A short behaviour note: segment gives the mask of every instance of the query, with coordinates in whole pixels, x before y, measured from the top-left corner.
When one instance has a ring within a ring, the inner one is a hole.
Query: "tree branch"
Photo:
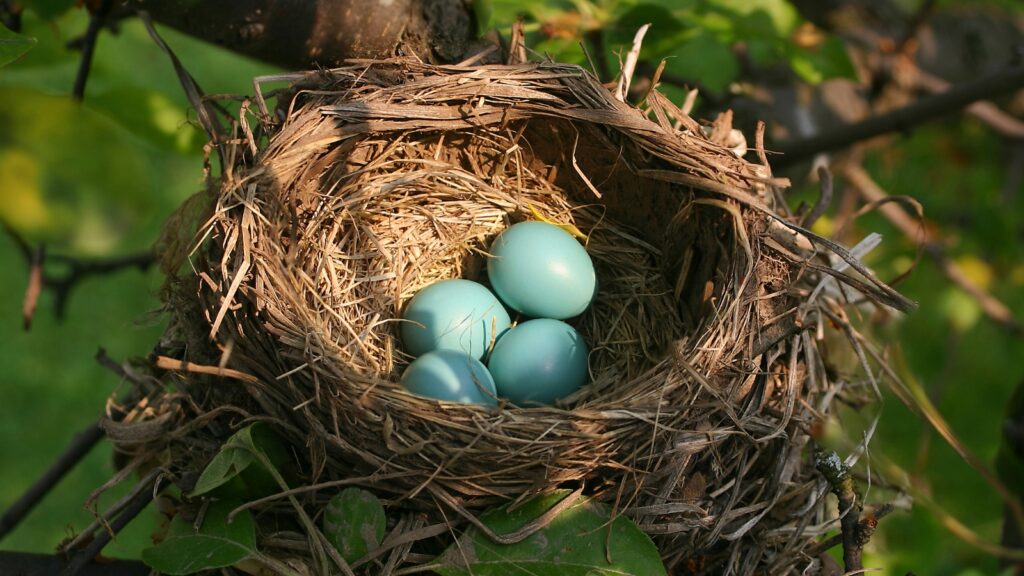
[[[874,531],[877,527],[878,521],[897,509],[896,505],[892,503],[886,503],[866,512],[859,522],[857,528],[857,532],[865,541],[869,540]],[[844,534],[842,532],[816,544],[808,549],[806,553],[810,556],[816,556],[827,551],[843,542],[844,538]]]
[[[884,216],[911,241],[921,243],[922,251],[931,258],[950,281],[977,301],[984,314],[1014,336],[1024,336],[1024,327],[1014,316],[1008,307],[981,287],[974,283],[955,262],[949,258],[943,245],[939,242],[899,206],[890,203],[882,205],[891,197],[859,165],[851,164],[844,167],[843,174],[853,188],[859,192],[864,199],[877,205],[880,213]]]
[[[968,83],[942,93],[924,98],[913,104],[902,108],[802,140],[778,143],[775,148],[781,155],[772,162],[776,166],[790,165],[820,153],[840,149],[855,143],[888,133],[906,130],[932,119],[961,109],[974,102],[1017,90],[1024,87],[1024,66],[1014,66],[974,82]]]
[[[104,25],[114,3],[114,0],[101,0],[98,8],[91,13],[89,23],[81,47],[81,60],[74,84],[72,95],[75,100],[80,101],[84,98],[84,91],[91,67],[93,56],[100,32]]]
[[[97,420],[75,435],[68,446],[42,475],[5,511],[0,519],[0,539],[10,533],[29,512],[43,499],[64,476],[81,461],[105,435]]]
[[[154,489],[143,489],[137,493],[123,510],[109,525],[109,530],[101,530],[89,544],[75,553],[62,573],[65,576],[80,576],[84,568],[89,565],[118,532],[122,530],[125,526],[147,507],[154,497]]]
[[[196,2],[192,0],[124,0],[128,6],[149,12],[155,20],[190,35],[251,57],[291,69],[303,69],[338,66],[345,58],[385,57],[399,54],[414,55],[428,61],[455,61],[464,55],[476,35],[470,0],[397,0],[370,3],[363,0],[245,0]]]
[[[59,482],[66,474],[78,464],[106,434],[100,425],[100,420],[96,420],[73,437],[71,442],[49,467],[0,517],[0,541],[13,530],[20,522]],[[97,362],[125,379],[133,379],[122,366],[107,355],[102,348],[96,354]],[[125,405],[135,402],[131,394],[120,399],[120,404]],[[120,421],[124,414],[116,412],[111,415],[111,421]]]
[[[834,452],[826,452],[819,450],[815,452],[815,466],[828,482],[833,493],[837,496],[840,519],[844,566],[847,573],[862,571],[862,551],[874,530],[875,523],[869,524],[870,528],[863,533],[860,529],[860,517],[862,509],[856,490],[856,486],[849,469],[839,456]]]
[[[39,295],[44,288],[52,290],[54,294],[54,308],[57,319],[63,321],[71,292],[80,282],[91,276],[105,275],[119,271],[125,268],[136,268],[144,272],[157,260],[152,250],[122,256],[107,258],[80,258],[63,255],[48,255],[41,244],[33,249],[20,233],[15,230],[5,221],[0,221],[0,225],[15,244],[26,260],[30,271],[23,307],[23,322],[26,330],[30,329]],[[56,263],[66,268],[63,274],[56,274],[46,271],[46,262]]]
[[[0,573],[24,576],[50,576],[60,573],[64,566],[64,560],[57,555],[4,551],[0,551]],[[148,566],[137,560],[108,559],[101,563],[88,563],[78,572],[78,576],[147,576],[151,571]]]

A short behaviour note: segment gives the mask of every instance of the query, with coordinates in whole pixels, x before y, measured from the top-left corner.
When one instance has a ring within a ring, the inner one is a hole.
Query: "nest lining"
[[[642,111],[617,100],[592,76],[578,67],[548,63],[449,67],[394,60],[354,62],[350,67],[305,75],[279,99],[278,119],[267,113],[253,131],[243,116],[195,263],[200,279],[183,278],[169,305],[177,316],[172,328],[191,359],[228,366],[256,377],[242,388],[209,390],[209,379],[191,375],[184,384],[194,411],[215,411],[231,404],[272,423],[304,454],[309,483],[361,476],[400,508],[436,511],[440,505],[468,514],[568,483],[586,483],[597,497],[614,502],[656,538],[670,567],[699,558],[709,571],[788,570],[811,562],[800,553],[816,530],[802,518],[823,517],[818,482],[801,458],[810,423],[826,412],[835,393],[813,339],[798,326],[814,317],[814,307],[795,298],[817,280],[811,254],[778,234],[769,169],[737,158],[721,144],[730,130],[727,119],[705,134],[696,123],[654,90]],[[480,278],[487,245],[509,223],[539,216],[580,229],[598,270],[599,298],[576,322],[591,348],[592,383],[557,407],[531,408],[454,405],[411,396],[395,383],[407,358],[396,338],[401,307],[420,287],[446,277]],[[869,276],[866,281],[842,278],[880,301],[896,297]],[[179,453],[184,468],[201,469],[207,456],[190,449]]]

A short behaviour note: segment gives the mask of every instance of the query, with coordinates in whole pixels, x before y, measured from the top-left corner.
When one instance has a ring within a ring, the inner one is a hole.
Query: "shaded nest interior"
[[[667,566],[707,573],[802,570],[814,562],[803,550],[827,524],[822,485],[806,455],[810,428],[828,413],[839,384],[831,381],[813,329],[848,306],[842,292],[813,290],[832,275],[860,297],[901,308],[907,304],[839,247],[800,229],[780,199],[785,182],[773,178],[760,145],[749,163],[724,145],[732,134],[728,115],[701,126],[654,89],[638,108],[622,101],[585,69],[549,62],[438,66],[408,60],[354,61],[348,67],[293,76],[269,109],[262,96],[246,102],[232,138],[221,144],[223,176],[205,199],[189,262],[169,286],[167,304],[173,319],[161,350],[180,362],[175,386],[149,401],[169,432],[149,442],[167,447],[164,463],[187,489],[227,435],[248,421],[267,420],[293,448],[305,485],[347,481],[373,489],[397,516],[409,513],[458,522],[489,508],[558,487],[579,487],[631,517],[656,540]],[[595,304],[572,322],[590,346],[590,383],[553,407],[480,406],[445,403],[409,395],[396,383],[409,360],[397,335],[402,307],[417,290],[441,278],[485,279],[486,248],[497,234],[515,222],[539,218],[577,228],[596,266],[599,286]],[[304,491],[302,503],[315,513],[333,490]],[[846,275],[831,267],[829,252],[861,273]],[[185,216],[171,225],[182,236]]]

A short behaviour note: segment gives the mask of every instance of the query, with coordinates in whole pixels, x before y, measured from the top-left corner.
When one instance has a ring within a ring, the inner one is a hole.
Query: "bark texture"
[[[470,0],[231,0],[128,0],[127,6],[148,11],[155,20],[185,33],[252,57],[290,69],[337,66],[345,58],[379,58],[398,54],[415,55],[429,62],[448,62],[460,59],[475,36]]]

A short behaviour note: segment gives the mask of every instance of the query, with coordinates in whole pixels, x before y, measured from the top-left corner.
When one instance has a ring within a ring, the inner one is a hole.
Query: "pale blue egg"
[[[401,383],[410,393],[430,398],[454,402],[483,404],[493,406],[497,404],[494,380],[484,365],[478,360],[458,351],[450,350],[436,350],[422,355],[407,367],[401,379]]]
[[[592,301],[596,291],[596,276],[593,264],[585,249],[571,234],[556,226],[542,222],[532,221],[513,225],[498,236],[491,246],[488,267],[490,283],[501,300],[510,307],[528,316],[540,318],[566,319],[581,314]]]
[[[402,338],[406,353],[416,356],[435,350],[455,350],[468,354],[477,359],[481,359],[490,347],[492,341],[511,326],[510,317],[500,301],[483,285],[465,279],[453,279],[436,282],[419,291],[406,306],[401,327]]]
[[[551,319],[534,319],[518,325],[507,332],[498,340],[489,358],[488,367],[494,379],[498,395],[520,405],[539,404],[549,404],[576,391],[586,381],[588,373],[588,349],[582,337],[574,328],[563,322]]]

